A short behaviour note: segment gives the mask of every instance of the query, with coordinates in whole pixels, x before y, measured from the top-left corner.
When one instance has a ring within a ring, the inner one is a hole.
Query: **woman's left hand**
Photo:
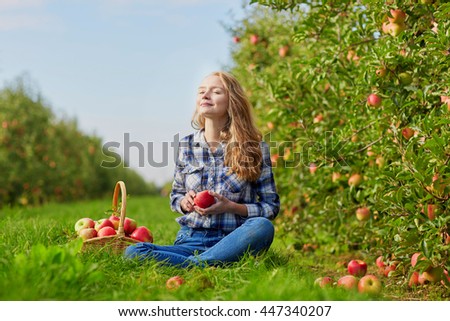
[[[209,194],[213,196],[216,200],[214,204],[207,208],[201,208],[197,206],[194,207],[195,211],[198,213],[202,215],[210,215],[219,214],[227,212],[232,212],[232,209],[234,202],[231,201],[224,196],[220,194],[216,193],[212,191],[209,191]]]

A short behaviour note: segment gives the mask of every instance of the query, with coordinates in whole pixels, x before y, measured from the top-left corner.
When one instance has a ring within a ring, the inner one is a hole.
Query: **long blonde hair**
[[[228,115],[228,119],[226,125],[221,131],[221,140],[226,141],[227,145],[225,153],[225,165],[241,179],[253,182],[259,178],[261,172],[262,154],[260,147],[262,136],[255,123],[252,112],[252,106],[242,87],[236,78],[229,73],[222,71],[218,71],[210,74],[212,76],[218,76],[223,84],[228,95],[229,103],[227,111]],[[197,129],[205,129],[205,118],[198,114],[196,109],[192,121],[193,127]]]

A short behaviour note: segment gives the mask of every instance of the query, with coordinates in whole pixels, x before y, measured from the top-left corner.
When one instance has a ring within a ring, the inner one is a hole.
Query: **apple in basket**
[[[97,236],[100,237],[108,236],[112,236],[117,234],[113,227],[109,226],[106,226],[102,228],[97,232]]]
[[[113,214],[109,217],[109,219],[113,224],[115,230],[117,230],[119,226],[120,222],[120,217],[117,216]]]
[[[76,222],[74,227],[76,232],[79,234],[80,230],[88,228],[94,228],[95,224],[95,221],[90,218],[81,218]]]
[[[97,237],[97,232],[92,226],[91,228],[87,228],[81,229],[78,233],[80,237],[84,240],[86,240]]]
[[[153,242],[153,237],[151,232],[147,227],[143,226],[139,226],[132,232],[130,236],[131,238],[141,242]]]
[[[137,227],[137,222],[133,219],[127,217],[124,221],[124,231],[126,235],[131,235]]]
[[[99,219],[95,224],[95,228],[97,231],[97,232],[104,227],[106,227],[108,226],[114,229],[114,224],[108,219]]]

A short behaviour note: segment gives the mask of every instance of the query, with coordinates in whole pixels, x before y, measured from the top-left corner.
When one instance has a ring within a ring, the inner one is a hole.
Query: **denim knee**
[[[251,225],[254,230],[259,232],[260,235],[264,235],[268,238],[273,239],[275,230],[274,229],[273,223],[268,219],[263,217],[255,217],[247,220],[246,224],[247,224]]]

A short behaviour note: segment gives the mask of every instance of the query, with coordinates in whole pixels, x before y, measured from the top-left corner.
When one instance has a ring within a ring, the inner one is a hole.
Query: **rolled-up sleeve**
[[[255,217],[264,217],[273,220],[278,215],[280,207],[280,199],[277,193],[276,186],[272,169],[270,157],[270,152],[268,144],[262,141],[261,145],[263,161],[260,178],[254,183],[254,188],[257,198],[257,202],[253,203],[248,203],[246,204],[248,212],[248,218]]]

